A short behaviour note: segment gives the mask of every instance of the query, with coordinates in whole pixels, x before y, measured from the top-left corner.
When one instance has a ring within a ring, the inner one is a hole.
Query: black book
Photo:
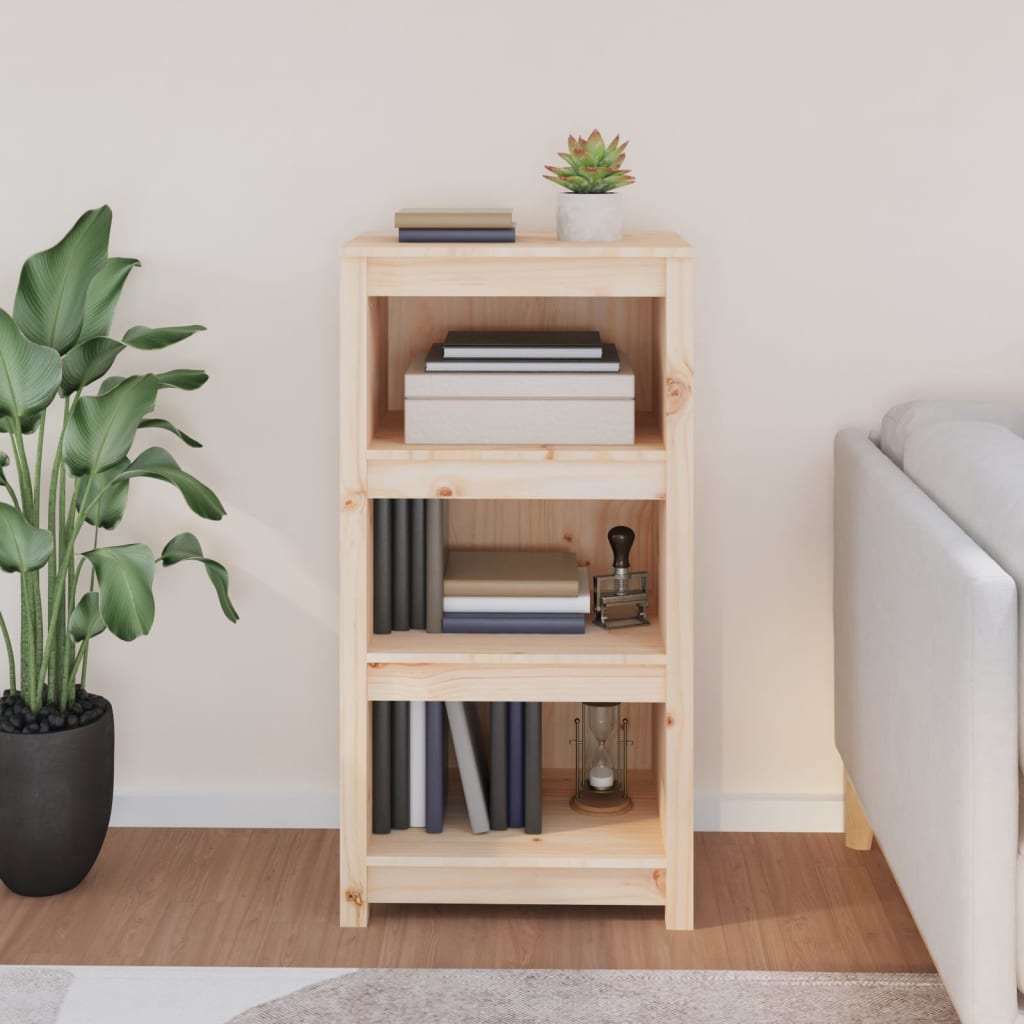
[[[396,631],[407,631],[410,627],[410,505],[409,499],[393,499],[392,546],[392,629]]]
[[[388,634],[392,631],[391,596],[392,514],[392,499],[373,499],[373,633],[378,634]]]
[[[449,734],[444,702],[433,701],[426,704],[426,832],[431,833],[442,833],[448,796],[449,760]]]
[[[410,760],[409,701],[396,701],[392,703],[391,718],[391,828],[396,829],[408,829],[410,825],[410,796],[409,789],[410,775],[409,766]]]
[[[444,575],[447,556],[448,530],[447,526],[448,512],[447,500],[431,498],[426,500],[426,532],[425,627],[428,633],[442,633],[443,597]]]
[[[444,358],[471,358],[600,359],[603,354],[600,332],[595,331],[472,331],[448,331],[442,346]]]
[[[491,829],[504,830],[508,828],[508,769],[507,702],[493,700],[490,704],[490,754],[489,783],[490,799],[489,804]]]
[[[524,767],[525,783],[525,829],[528,834],[540,834],[542,830],[542,706],[540,702],[526,702],[524,710],[525,726],[525,763]]]
[[[391,703],[376,701],[372,703],[372,780],[371,784],[372,830],[374,834],[388,834],[391,829]]]
[[[399,242],[454,243],[514,243],[516,238],[515,227],[510,228],[398,228]]]
[[[421,630],[426,628],[426,503],[424,499],[409,499],[410,525],[410,628]]]
[[[523,828],[525,824],[524,791],[524,759],[525,751],[524,728],[524,703],[519,701],[507,703],[508,802],[508,825],[512,828]]]

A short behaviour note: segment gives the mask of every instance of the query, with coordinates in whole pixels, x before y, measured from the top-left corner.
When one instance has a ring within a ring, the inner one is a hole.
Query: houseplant
[[[628,142],[620,143],[618,134],[609,144],[605,143],[600,132],[594,130],[587,138],[568,136],[568,151],[558,154],[565,162],[564,167],[545,166],[551,173],[543,176],[565,190],[558,195],[557,216],[557,235],[560,240],[584,242],[616,242],[622,237],[622,215],[620,199],[615,190],[635,182],[629,170],[622,167]]]
[[[175,486],[193,512],[205,519],[220,520],[225,511],[213,491],[182,469],[166,448],[151,447],[131,456],[139,432],[167,431],[192,448],[199,443],[153,412],[161,388],[196,389],[208,379],[202,370],[180,369],[121,377],[107,375],[124,349],[159,351],[204,329],[198,325],[160,328],[133,327],[118,341],[109,334],[122,287],[138,260],[107,256],[112,211],[106,206],[86,212],[56,246],[29,258],[23,266],[11,315],[0,309],[0,446],[0,562],[0,568],[20,580],[20,623],[16,630],[0,612],[10,683],[0,702],[0,877],[14,892],[45,896],[74,887],[85,877],[98,855],[109,822],[113,785],[114,720],[109,702],[85,689],[90,642],[105,631],[127,642],[148,633],[154,620],[154,566],[201,561],[229,621],[239,618],[229,598],[227,573],[222,565],[205,557],[197,539],[188,532],[173,537],[158,557],[144,544],[101,545],[100,532],[115,529],[125,513],[131,479],[146,476]]]

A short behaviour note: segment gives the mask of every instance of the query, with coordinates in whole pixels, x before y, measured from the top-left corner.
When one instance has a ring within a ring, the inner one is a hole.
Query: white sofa
[[[1021,722],[1024,642],[1018,593],[1024,574],[1024,405],[917,401],[890,411],[883,424],[879,445],[860,432],[841,431],[835,443],[835,643],[836,741],[847,772],[847,839],[850,846],[868,847],[873,830],[964,1024],[1007,1024],[1024,1020],[1024,1005],[1017,991],[1024,986],[1024,845],[1019,830],[1024,731]]]

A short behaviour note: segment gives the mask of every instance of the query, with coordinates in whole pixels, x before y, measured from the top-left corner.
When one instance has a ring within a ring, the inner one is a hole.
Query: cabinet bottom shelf
[[[663,905],[666,857],[651,773],[636,773],[630,777],[634,806],[627,814],[605,817],[581,815],[568,807],[572,784],[568,776],[545,779],[542,835],[527,835],[520,829],[472,835],[460,792],[451,792],[443,833],[428,835],[418,828],[371,836],[367,861],[369,903],[479,903],[595,905]]]

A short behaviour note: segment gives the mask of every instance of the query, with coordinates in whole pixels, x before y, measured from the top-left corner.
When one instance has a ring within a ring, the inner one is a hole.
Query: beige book
[[[514,226],[512,209],[462,208],[453,209],[403,209],[395,212],[395,228],[510,228]]]
[[[537,596],[572,597],[577,595],[579,577],[575,553],[563,551],[479,551],[453,550],[449,553],[444,583],[444,596]]]

